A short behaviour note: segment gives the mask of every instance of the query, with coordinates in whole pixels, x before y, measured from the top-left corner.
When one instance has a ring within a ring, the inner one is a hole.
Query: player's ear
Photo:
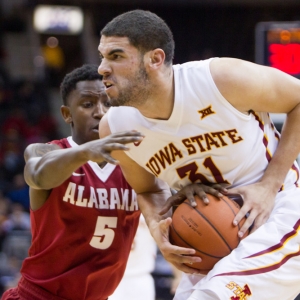
[[[61,108],[61,113],[64,120],[67,124],[73,123],[72,122],[72,114],[71,116],[70,108],[68,106],[62,105]]]
[[[165,54],[163,50],[159,48],[157,48],[153,50],[148,52],[146,55],[146,63],[148,60],[148,64],[150,68],[155,69],[156,69],[163,65],[165,60]]]

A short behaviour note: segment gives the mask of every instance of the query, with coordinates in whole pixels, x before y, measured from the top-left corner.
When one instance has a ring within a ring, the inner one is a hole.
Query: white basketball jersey
[[[269,113],[255,112],[247,112],[243,113],[234,108],[221,94],[217,88],[212,78],[209,67],[211,59],[207,60],[190,62],[180,65],[174,65],[175,96],[173,112],[168,120],[149,119],[143,116],[135,107],[111,107],[108,113],[108,121],[112,133],[127,130],[137,130],[146,135],[140,145],[132,145],[130,151],[125,151],[129,156],[145,169],[169,184],[169,186],[177,190],[193,182],[200,182],[204,183],[211,182],[228,182],[232,187],[246,185],[256,182],[261,178],[276,149],[280,136],[269,117]],[[299,175],[297,163],[295,162],[285,180],[282,189],[297,183]]]

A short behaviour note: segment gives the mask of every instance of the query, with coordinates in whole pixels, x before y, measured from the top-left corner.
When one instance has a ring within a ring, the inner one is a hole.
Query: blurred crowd
[[[58,134],[57,124],[50,112],[49,99],[47,85],[43,82],[33,82],[24,79],[12,80],[1,64],[0,67],[0,296],[3,291],[11,286],[15,286],[23,259],[28,255],[28,249],[31,241],[30,228],[29,203],[29,188],[24,180],[23,171],[25,163],[23,155],[25,147],[29,144],[35,142],[45,142],[57,138]]]

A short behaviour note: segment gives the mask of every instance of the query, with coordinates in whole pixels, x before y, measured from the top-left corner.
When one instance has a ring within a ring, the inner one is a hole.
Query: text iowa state
[[[188,155],[193,155],[199,153],[204,153],[209,151],[213,148],[220,148],[228,146],[228,144],[234,144],[243,141],[243,139],[238,133],[237,129],[232,129],[228,130],[214,132],[210,132],[199,135],[186,138],[181,141],[183,145],[187,151]],[[161,149],[150,158],[146,164],[146,166],[156,177],[165,169],[179,159],[183,158],[182,151],[176,147],[173,143],[170,143]]]

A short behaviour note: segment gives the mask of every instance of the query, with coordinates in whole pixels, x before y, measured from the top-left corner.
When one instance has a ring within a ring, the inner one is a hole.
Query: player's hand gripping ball
[[[210,201],[207,206],[196,194],[195,198],[197,205],[194,209],[187,199],[176,208],[173,214],[172,221],[170,228],[170,242],[175,245],[183,247],[192,248],[196,250],[196,256],[201,257],[202,261],[199,263],[194,263],[191,267],[198,269],[200,273],[207,274],[219,260],[231,253],[231,251],[237,247],[241,239],[238,236],[238,232],[246,218],[245,218],[236,226],[233,225],[233,219],[240,209],[239,203],[225,196],[221,199],[207,193],[207,197]],[[248,232],[242,237],[247,236]]]

